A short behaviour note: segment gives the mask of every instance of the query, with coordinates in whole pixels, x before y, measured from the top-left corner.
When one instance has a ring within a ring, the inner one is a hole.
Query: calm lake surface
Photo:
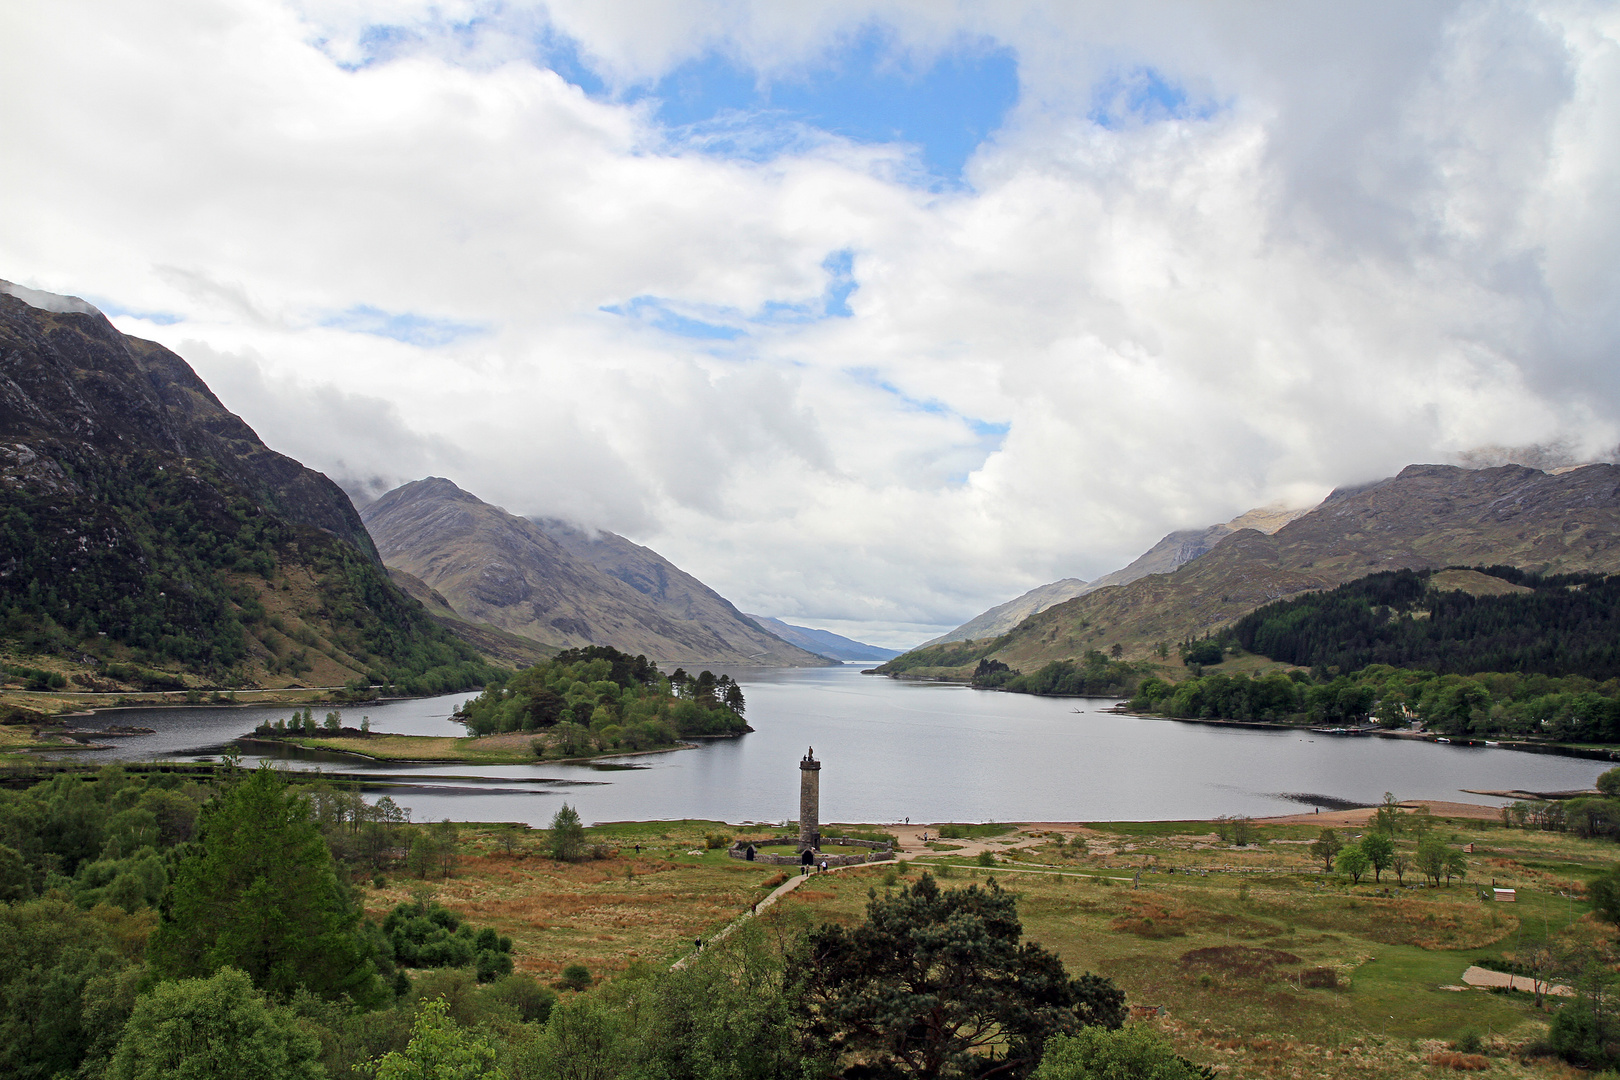
[[[387,766],[331,755],[279,759],[284,764],[359,779],[372,794],[389,793],[419,820],[519,821],[543,826],[566,800],[588,821],[705,818],[737,823],[782,821],[797,815],[798,760],[812,744],[820,761],[823,821],[1050,821],[1188,819],[1230,814],[1273,815],[1306,810],[1312,798],[1375,804],[1386,790],[1403,797],[1493,803],[1461,789],[1563,790],[1588,787],[1608,765],[1594,760],[1391,739],[1225,728],[1109,714],[1113,699],[1050,699],[862,676],[858,667],[733,670],[744,686],[753,734],[684,751],[619,758],[599,766]],[[213,757],[264,719],[291,716],[291,707],[119,710],[84,720],[83,728],[125,725],[154,728],[155,735],[118,738],[114,749],[74,754],[74,760],[196,760]],[[345,708],[348,727],[368,715],[374,731],[440,735],[465,734],[448,716],[469,694]],[[414,785],[390,791],[390,781]]]

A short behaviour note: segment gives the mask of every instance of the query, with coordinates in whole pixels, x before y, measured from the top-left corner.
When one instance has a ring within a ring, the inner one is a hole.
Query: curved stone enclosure
[[[801,866],[803,857],[798,838],[790,836],[753,839],[738,839],[727,852],[730,857],[772,865]],[[868,849],[861,853],[834,854],[823,849],[814,853],[814,863],[818,865],[824,862],[830,867],[890,861],[896,859],[891,843],[850,839],[836,839],[827,846]],[[793,854],[776,854],[767,849],[789,847],[794,848]]]

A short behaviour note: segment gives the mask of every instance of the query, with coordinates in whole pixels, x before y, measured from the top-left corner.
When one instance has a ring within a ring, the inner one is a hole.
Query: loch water
[[[618,758],[594,765],[384,765],[333,754],[278,758],[286,767],[323,770],[412,808],[414,820],[517,821],[543,827],[565,800],[588,821],[700,818],[732,822],[780,822],[797,814],[798,761],[812,745],[820,761],[823,821],[872,822],[1153,820],[1200,819],[1226,814],[1275,815],[1346,803],[1376,803],[1387,790],[1401,797],[1499,803],[1463,789],[1549,791],[1588,788],[1608,764],[1591,759],[1385,738],[1224,727],[1121,715],[1112,699],[1041,698],[860,674],[859,665],[824,668],[733,670],[746,693],[751,734],[680,751]],[[86,730],[115,725],[150,727],[156,734],[112,738],[112,749],[74,753],[74,760],[216,760],[231,741],[267,719],[290,716],[291,707],[112,710],[84,720]],[[449,717],[469,694],[344,707],[346,726],[368,717],[374,731],[440,735],[465,734]],[[258,747],[248,746],[243,762],[256,762]]]

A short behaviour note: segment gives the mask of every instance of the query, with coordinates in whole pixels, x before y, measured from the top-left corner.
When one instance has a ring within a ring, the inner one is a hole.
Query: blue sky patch
[[[1019,96],[1017,61],[1010,50],[985,44],[966,45],[919,69],[896,55],[891,37],[874,29],[855,37],[846,47],[812,69],[770,81],[716,53],[685,64],[637,95],[658,99],[657,117],[671,128],[691,132],[706,151],[722,153],[734,148],[751,159],[761,154],[762,140],[713,139],[715,125],[737,126],[739,117],[748,117],[780,137],[782,124],[799,124],[864,143],[907,143],[916,145],[930,174],[955,181],[975,148],[998,127]]]
[[[937,398],[921,398],[913,397],[871,368],[850,368],[845,372],[859,383],[890,394],[907,410],[934,416],[945,416],[962,421],[970,432],[974,432],[987,455],[1000,449],[1009,431],[1013,431],[1013,425],[1007,421],[992,421],[964,415]]]
[[[120,317],[137,319],[158,325],[168,326],[184,321],[184,317],[173,313],[163,312],[138,311],[125,308],[115,303],[98,299],[91,299],[91,303],[106,316],[110,319]]]
[[[726,312],[716,310],[710,318],[697,318],[677,310],[671,301],[658,297],[645,295],[633,298],[627,303],[600,307],[602,311],[636,320],[655,329],[678,336],[697,340],[714,341],[731,341],[743,336],[747,331],[737,326],[710,320],[727,318]]]
[[[1152,123],[1175,119],[1208,119],[1221,110],[1214,102],[1192,100],[1184,87],[1168,79],[1156,69],[1144,66],[1113,73],[1093,88],[1091,108],[1087,116],[1094,124],[1113,130],[1135,123]]]
[[[422,347],[440,347],[465,337],[485,333],[485,327],[408,313],[402,314],[390,313],[368,305],[359,305],[320,320],[319,326],[383,337]]]
[[[649,295],[641,295],[621,304],[605,305],[598,310],[638,321],[651,328],[685,338],[710,341],[733,341],[749,335],[749,324],[760,326],[804,325],[830,318],[848,318],[854,316],[847,299],[860,287],[853,274],[854,253],[846,249],[830,253],[821,265],[828,275],[827,285],[820,296],[804,302],[768,300],[752,315],[732,308],[695,304]]]

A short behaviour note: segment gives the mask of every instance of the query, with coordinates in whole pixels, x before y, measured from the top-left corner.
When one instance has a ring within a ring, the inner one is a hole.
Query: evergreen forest
[[[1584,574],[1541,576],[1501,565],[1476,570],[1529,591],[1496,596],[1432,588],[1433,571],[1402,570],[1373,574],[1334,589],[1267,604],[1239,620],[1228,635],[1243,649],[1285,663],[1308,667],[1332,667],[1348,672],[1377,664],[1463,674],[1486,671],[1552,675],[1580,675],[1603,681],[1620,676],[1620,577]]]

